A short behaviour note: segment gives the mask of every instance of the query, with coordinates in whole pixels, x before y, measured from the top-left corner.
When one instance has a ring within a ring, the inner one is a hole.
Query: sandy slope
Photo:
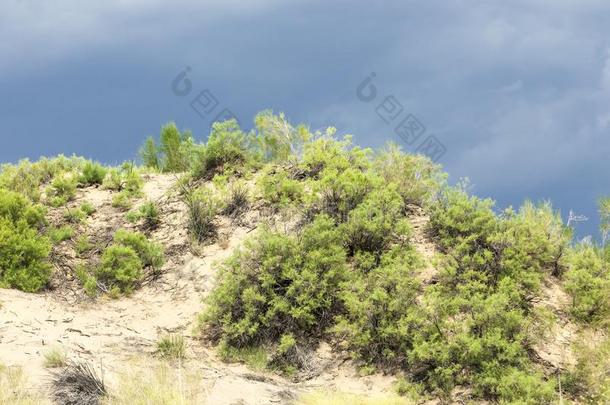
[[[318,387],[333,388],[364,394],[385,392],[391,389],[393,378],[379,375],[360,377],[352,364],[340,360],[324,344],[317,354],[319,373],[309,380],[295,383],[271,374],[255,374],[244,366],[226,364],[218,360],[214,350],[192,332],[196,318],[202,307],[202,300],[210,291],[214,282],[214,263],[225,258],[240,245],[261,219],[253,213],[244,225],[221,224],[221,243],[204,247],[194,257],[188,246],[185,223],[186,209],[171,189],[176,176],[150,175],[144,188],[146,198],[157,201],[162,208],[163,223],[150,237],[165,246],[168,260],[159,279],[149,281],[131,296],[113,300],[104,297],[93,301],[83,295],[70,271],[77,258],[67,242],[53,252],[57,275],[52,282],[53,290],[38,294],[29,294],[11,290],[0,290],[0,363],[23,366],[31,377],[32,389],[48,390],[49,371],[43,367],[43,353],[54,347],[65,349],[70,358],[85,360],[94,364],[110,386],[117,385],[118,375],[128,367],[133,367],[131,359],[135,356],[153,356],[158,337],[170,332],[184,334],[188,340],[188,359],[181,366],[186,370],[199,372],[202,379],[197,403],[222,404],[269,404],[288,403],[301,391]],[[110,205],[112,193],[103,189],[92,188],[80,191],[71,208],[87,200],[99,210],[78,231],[89,235],[92,239],[107,244],[116,228],[133,226],[125,223],[123,214]],[[51,219],[59,222],[62,212],[50,212]]]

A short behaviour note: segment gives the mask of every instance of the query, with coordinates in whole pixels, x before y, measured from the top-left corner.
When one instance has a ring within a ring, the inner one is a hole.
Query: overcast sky
[[[70,0],[1,0],[0,5],[0,161],[14,161],[24,157],[73,153],[112,163],[132,158],[146,135],[157,134],[162,123],[173,121],[205,140],[212,119],[226,107],[249,129],[255,113],[266,108],[284,112],[294,123],[307,122],[314,129],[334,125],[340,133],[353,134],[356,143],[376,147],[393,140],[412,152],[432,134],[447,150],[439,160],[454,179],[470,177],[476,194],[496,198],[498,207],[519,206],[524,199],[551,199],[565,217],[571,209],[592,219],[578,227],[579,235],[597,234],[596,199],[610,192],[610,3],[606,0],[416,1],[211,1],[107,0],[99,3]],[[409,145],[394,132],[396,126],[411,113],[425,128],[425,132]],[[219,103],[213,111],[202,117],[189,105],[204,89]],[[188,67],[189,93],[181,96],[172,91],[172,80]],[[358,97],[358,86],[374,71],[374,79],[363,89],[377,91],[374,100]]]

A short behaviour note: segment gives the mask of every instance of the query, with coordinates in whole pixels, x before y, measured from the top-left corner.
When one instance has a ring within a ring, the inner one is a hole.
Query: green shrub
[[[109,169],[102,184],[103,187],[110,190],[123,192],[127,194],[128,196],[133,197],[139,196],[143,185],[143,181],[136,167],[131,162],[127,162],[122,165],[120,169],[114,168]]]
[[[148,137],[144,144],[141,148],[139,153],[142,160],[144,166],[149,168],[156,169],[160,169],[160,165],[159,152],[158,148],[153,137]]]
[[[259,177],[257,181],[257,185],[264,200],[271,204],[282,207],[291,204],[298,204],[302,202],[304,189],[303,184],[297,180],[291,178],[285,168],[272,166]]]
[[[58,228],[52,227],[47,230],[47,234],[53,243],[57,244],[70,239],[73,237],[75,232],[73,227],[69,225],[64,225]]]
[[[132,205],[131,197],[129,193],[125,191],[122,191],[113,196],[112,201],[111,203],[112,207],[117,208],[123,211],[126,211],[130,209]]]
[[[204,148],[200,153],[194,169],[194,174],[196,178],[211,178],[214,173],[235,170],[245,166],[253,165],[260,160],[260,156],[252,146],[256,143],[252,136],[242,132],[235,120],[230,120],[223,122],[217,122],[213,124],[212,131]]]
[[[86,293],[90,297],[95,297],[97,293],[98,287],[97,282],[97,278],[93,275],[88,272],[84,266],[80,265],[76,267],[75,273],[77,277],[80,281]]]
[[[87,202],[83,202],[80,206],[80,211],[81,211],[88,217],[90,216],[97,211],[96,209],[91,203]]]
[[[386,149],[376,155],[374,162],[375,170],[383,177],[386,182],[395,184],[405,204],[411,204],[424,205],[433,201],[437,196],[445,182],[447,176],[441,170],[440,165],[435,164],[428,158],[422,155],[411,155],[402,153],[396,145],[390,144]]]
[[[100,164],[96,162],[88,161],[83,166],[81,174],[79,178],[79,183],[84,186],[86,186],[98,184],[102,184],[104,179],[106,175],[106,169]]]
[[[96,278],[110,288],[114,287],[118,288],[120,292],[130,294],[143,277],[143,265],[138,255],[132,248],[119,245],[111,245],[103,252],[100,265],[96,272]]]
[[[396,366],[406,368],[409,364],[407,357],[413,346],[414,332],[423,322],[423,315],[416,302],[421,283],[415,277],[422,264],[421,260],[411,247],[394,249],[383,255],[379,267],[370,271],[367,277],[353,276],[342,291],[341,298],[345,307],[345,313],[338,317],[334,332],[342,343],[358,357],[368,363],[384,366]]]
[[[351,137],[347,136],[341,141],[334,139],[335,128],[329,128],[325,135],[305,144],[303,157],[301,165],[305,169],[305,174],[309,177],[316,177],[325,169],[339,173],[349,168],[359,171],[365,171],[371,167],[370,157],[371,153],[371,149],[362,149],[358,147],[351,147]]]
[[[334,168],[326,168],[320,175],[320,180],[315,184],[313,192],[314,198],[317,200],[314,204],[318,210],[334,218],[340,222],[344,222],[348,219],[348,215],[351,210],[355,208],[363,201],[367,194],[379,184],[380,179],[358,169],[352,168],[348,168],[341,172]]]
[[[90,241],[87,235],[84,234],[75,239],[75,250],[79,256],[92,250],[94,246],[93,245]]]
[[[70,201],[74,198],[76,193],[77,183],[76,179],[73,175],[69,173],[65,173],[54,178],[50,186],[47,190],[48,197],[53,199],[54,205],[60,202],[66,202]]]
[[[305,126],[301,125],[296,128],[291,125],[286,119],[283,113],[275,115],[270,111],[264,111],[256,115],[254,121],[257,132],[257,137],[263,150],[263,154],[266,161],[286,161],[293,157],[301,156],[303,148],[305,142],[310,139],[311,135]]]
[[[22,195],[16,192],[0,189],[0,217],[8,220],[13,223],[17,223],[23,220],[29,227],[40,228],[46,224],[45,213],[45,209],[40,205],[35,205],[31,203]]]
[[[81,212],[80,208],[72,209],[66,208],[66,211],[65,211],[63,216],[66,221],[70,223],[76,224],[80,223],[84,221],[86,217],[86,215],[82,210]]]
[[[151,201],[149,201],[140,206],[138,211],[140,218],[144,219],[144,224],[146,228],[151,229],[156,229],[160,222],[160,215],[159,210],[157,204]]]
[[[368,252],[378,257],[390,247],[391,243],[407,237],[410,233],[410,226],[403,214],[403,203],[399,194],[391,188],[376,190],[370,193],[361,204],[348,214],[348,220],[343,226],[346,237],[346,243],[351,253]]]
[[[45,286],[48,282],[52,272],[48,261],[48,257],[51,250],[51,245],[48,238],[40,234],[40,229],[45,223],[43,207],[33,205],[24,197],[17,193],[0,189],[0,287],[7,288],[16,288],[28,292],[36,292]]]
[[[584,322],[592,322],[604,320],[610,315],[610,272],[608,263],[604,261],[598,249],[592,246],[583,245],[578,247],[570,254],[568,262],[570,267],[565,274],[565,288],[572,299],[571,313],[577,319]]]
[[[608,403],[610,400],[610,375],[608,371],[610,368],[610,338],[589,331],[583,333],[575,339],[574,351],[576,363],[571,371],[565,372],[562,377],[561,383],[565,391],[569,392],[573,397],[579,400],[583,403],[589,403],[593,404],[602,403]]]
[[[189,169],[191,156],[194,146],[192,135],[189,131],[180,132],[173,122],[166,125],[161,129],[159,150],[162,155],[161,159],[163,171],[170,172],[181,172]],[[152,154],[152,150],[151,145],[145,145],[148,149],[148,153]],[[148,156],[149,163],[153,162],[152,156]]]
[[[347,270],[341,235],[332,220],[325,216],[320,216],[311,224],[306,227],[298,238],[261,230],[256,237],[246,242],[244,249],[237,252],[223,266],[220,272],[218,284],[209,299],[209,307],[202,317],[208,331],[214,339],[221,339],[231,346],[239,347],[254,346],[270,342],[279,342],[281,336],[290,333],[298,339],[308,336],[318,336],[331,322],[338,303],[337,294],[340,283],[346,279]]]
[[[121,229],[116,232],[114,236],[114,243],[131,248],[136,252],[144,267],[150,267],[155,271],[160,270],[165,261],[163,250],[161,245],[148,240],[142,233],[136,232],[131,232]]]

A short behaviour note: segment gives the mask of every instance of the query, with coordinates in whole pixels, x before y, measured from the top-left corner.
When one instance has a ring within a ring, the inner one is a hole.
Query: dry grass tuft
[[[188,372],[180,367],[173,367],[167,362],[148,360],[140,360],[132,364],[128,371],[121,374],[118,385],[104,401],[103,405],[178,405],[205,404],[206,390],[202,383],[204,380],[202,376],[195,372]]]
[[[413,404],[415,403],[395,395],[371,396],[371,397],[332,391],[318,391],[304,395],[295,402],[295,405],[406,405]]]
[[[47,405],[51,403],[39,393],[29,387],[28,386],[27,376],[26,376],[21,367],[8,367],[0,364],[0,405]]]
[[[54,373],[52,383],[52,396],[56,403],[64,405],[98,405],[107,392],[103,380],[99,378],[94,368],[90,365],[86,363],[69,363],[66,367],[61,370]]]

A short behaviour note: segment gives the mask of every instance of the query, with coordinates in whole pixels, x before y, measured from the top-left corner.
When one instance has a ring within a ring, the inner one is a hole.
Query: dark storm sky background
[[[145,136],[158,133],[161,125],[172,120],[205,140],[213,115],[227,106],[248,130],[257,111],[268,109],[285,112],[293,123],[307,122],[313,130],[335,125],[339,134],[353,134],[355,143],[374,147],[400,140],[374,110],[386,96],[393,95],[407,113],[413,113],[448,149],[440,160],[454,182],[461,177],[470,177],[475,195],[494,197],[498,207],[518,206],[526,199],[551,199],[566,219],[570,209],[591,219],[577,227],[579,236],[598,235],[596,199],[610,192],[608,164],[610,153],[610,2],[589,0],[435,1],[210,1],[150,1],[2,0],[0,8],[0,162],[72,152],[112,164],[133,157]],[[206,88],[220,101],[215,113],[202,119],[190,108],[189,101]],[[171,92],[171,80],[188,65],[193,89],[191,95],[179,98]],[[366,104],[356,97],[356,88],[372,71],[378,99]],[[412,152],[418,145],[403,145]]]

